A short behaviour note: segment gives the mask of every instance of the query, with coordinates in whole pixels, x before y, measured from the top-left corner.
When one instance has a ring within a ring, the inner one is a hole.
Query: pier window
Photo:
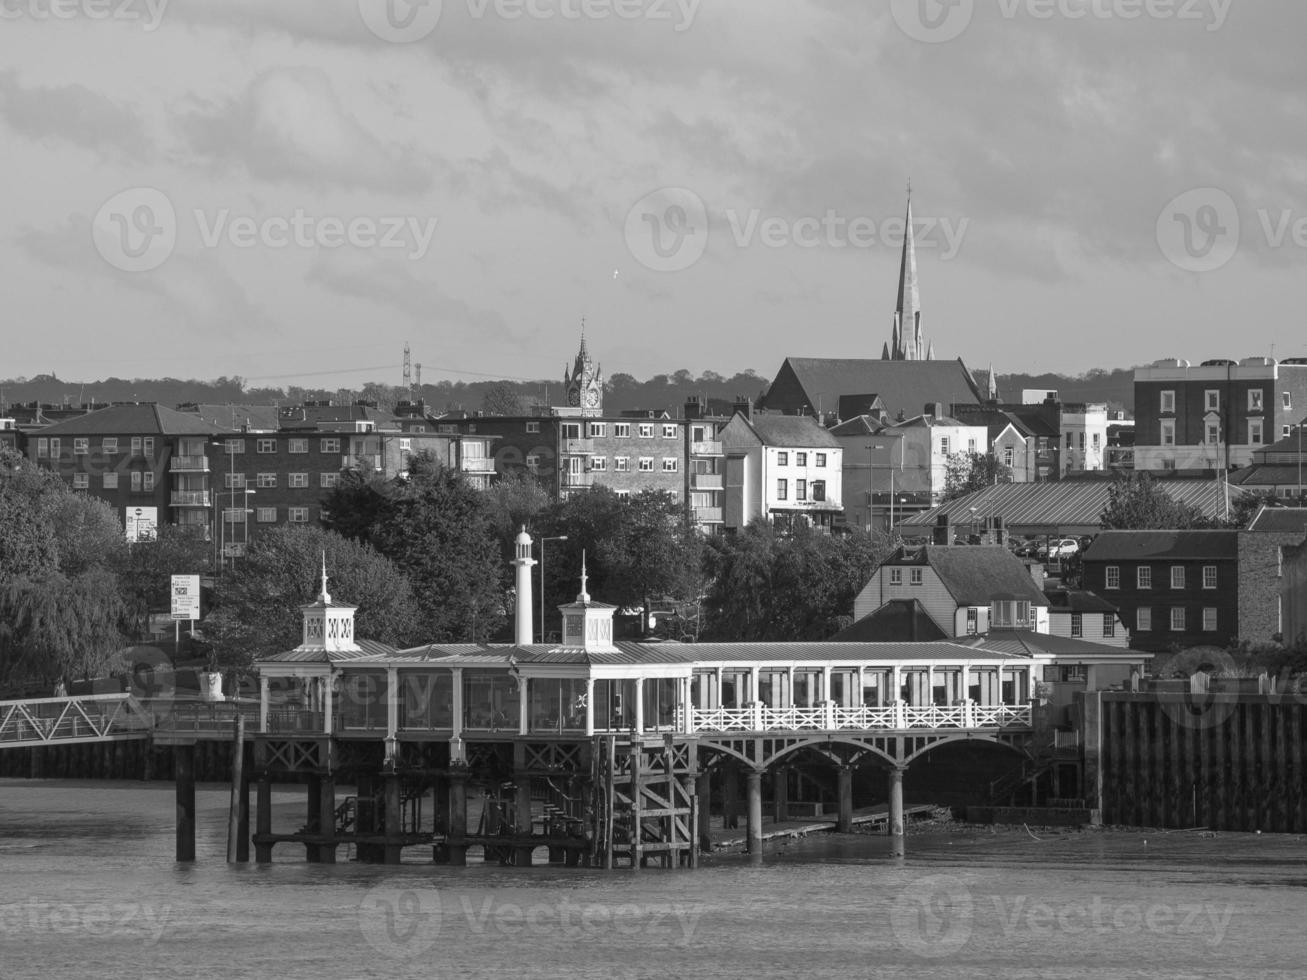
[[[804,669],[795,671],[793,679],[793,698],[792,703],[794,707],[815,707],[825,700],[822,685],[823,676],[821,670]]]
[[[408,673],[401,675],[400,729],[425,731],[434,730],[447,730],[453,728],[452,675],[447,671]]]
[[[463,676],[464,694],[464,727],[468,729],[497,731],[507,729],[516,731],[519,723],[519,694],[517,682],[505,672],[465,671]]]
[[[839,707],[855,707],[859,703],[856,699],[856,672],[851,670],[843,669],[832,670],[830,677],[830,687],[829,700],[834,701]]]
[[[594,722],[597,730],[621,731],[631,728],[635,721],[634,705],[635,683],[634,679],[597,679],[594,683]]]
[[[646,678],[643,685],[643,718],[645,729],[667,729],[674,728],[676,721],[678,680],[674,678]]]
[[[586,727],[586,680],[581,678],[533,678],[528,681],[528,711],[530,732],[557,733],[584,731]]]
[[[928,673],[924,670],[908,670],[901,673],[901,686],[899,694],[899,699],[912,706],[924,706],[931,703],[931,692],[927,689]]]
[[[388,723],[388,679],[386,673],[378,672],[348,673],[342,676],[339,688],[333,700],[336,716],[335,726],[337,731],[358,730],[374,731],[387,729]]]
[[[775,709],[786,707],[789,703],[789,670],[768,669],[759,671],[758,689],[758,699],[767,707]]]
[[[692,675],[690,693],[692,707],[703,710],[716,707],[719,703],[716,671],[696,669]]]
[[[722,674],[720,703],[723,708],[740,708],[753,699],[750,689],[750,672],[746,670],[724,670]]]
[[[889,672],[881,670],[865,670],[863,677],[863,684],[861,702],[863,706],[872,707],[884,707],[889,705],[892,700],[888,687]]]

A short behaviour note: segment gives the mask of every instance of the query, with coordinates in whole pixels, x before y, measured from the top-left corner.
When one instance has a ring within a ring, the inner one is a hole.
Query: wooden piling
[[[889,800],[888,831],[891,838],[891,856],[903,857],[905,853],[905,825],[903,787],[904,768],[895,766],[889,773]]]
[[[836,829],[838,833],[852,833],[853,799],[852,791],[853,771],[849,765],[840,765],[837,771],[838,797],[838,812]]]
[[[176,807],[176,861],[181,862],[194,862],[196,855],[195,832],[196,803],[195,790],[195,745],[176,745],[173,750],[174,756]]]
[[[746,772],[747,807],[746,812],[747,838],[747,851],[756,860],[761,860],[763,849],[762,820],[762,800],[761,783],[763,774],[762,770],[750,768]]]
[[[244,772],[244,737],[245,723],[243,715],[238,714],[234,722],[228,831],[227,858],[228,863],[248,863],[248,798]],[[245,825],[242,829],[242,815]]]

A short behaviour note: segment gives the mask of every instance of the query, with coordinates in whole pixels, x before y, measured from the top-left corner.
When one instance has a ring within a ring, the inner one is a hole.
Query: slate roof
[[[229,429],[211,424],[193,414],[180,412],[154,403],[139,403],[112,406],[48,425],[39,431],[41,436],[122,435],[205,436],[229,433]]]
[[[1228,474],[1231,485],[1247,487],[1251,489],[1270,486],[1298,486],[1300,470],[1296,463],[1275,464],[1255,463]],[[1307,485],[1307,465],[1301,470]]]
[[[982,400],[981,392],[962,361],[888,361],[877,359],[842,359],[790,357],[785,359],[777,376],[790,371],[806,396],[808,407],[814,411],[821,407],[828,411],[837,408],[840,396],[876,392],[892,416],[902,409],[907,415],[918,414],[927,402],[953,403],[973,399],[978,402]],[[777,405],[768,400],[772,395],[771,390],[762,400],[765,407],[796,412],[802,405]]]
[[[929,564],[959,606],[988,606],[994,598],[1010,598],[1029,601],[1035,606],[1049,606],[1049,601],[1036,585],[1025,564],[1005,547],[996,546],[946,545],[929,544],[916,549],[904,549],[886,562],[885,566]]]
[[[832,637],[830,642],[928,642],[948,640],[950,636],[931,616],[918,599],[895,599],[887,602],[882,606]]]
[[[1256,532],[1302,534],[1307,532],[1307,508],[1273,507],[1263,507],[1250,524],[1248,530]]]
[[[1085,561],[1169,559],[1237,559],[1239,531],[1231,530],[1151,530],[1147,531],[1106,531],[1098,534],[1083,556]]]
[[[1078,613],[1119,613],[1119,607],[1092,592],[1081,590],[1059,589],[1046,589],[1045,594],[1049,601],[1052,612]]]
[[[239,430],[245,427],[254,431],[276,431],[280,428],[278,407],[269,405],[232,405],[198,404],[179,407],[179,411],[198,416],[202,419],[227,430]]]
[[[803,416],[757,413],[750,420],[742,416],[736,416],[746,422],[764,445],[783,448],[797,447],[802,448],[842,448],[838,440],[809,416]]]
[[[1152,655],[1075,638],[1063,637],[1026,630],[996,630],[979,638],[977,644],[980,649],[991,652],[1028,657],[1050,654],[1061,656],[1080,656],[1088,658],[1108,657],[1112,659],[1136,662],[1149,659]]]

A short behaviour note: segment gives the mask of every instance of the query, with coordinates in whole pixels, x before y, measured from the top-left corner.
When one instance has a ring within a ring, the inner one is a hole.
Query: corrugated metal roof
[[[1289,508],[1263,508],[1250,524],[1249,530],[1257,532],[1302,534],[1307,532],[1307,508]]]
[[[721,643],[683,644],[681,649],[690,653],[693,660],[700,663],[774,661],[826,661],[856,663],[941,660],[961,660],[977,658],[977,652],[974,648],[951,642],[893,643],[862,642],[825,642],[758,643]]]
[[[1099,533],[1083,556],[1085,562],[1124,560],[1168,559],[1237,559],[1239,531],[1233,530],[1144,530],[1140,531],[1107,531]]]
[[[1049,533],[1085,528],[1088,533],[1101,526],[1101,515],[1107,506],[1112,480],[1001,484],[985,488],[903,521],[903,527],[924,528],[935,525],[939,516],[947,515],[955,526],[973,525],[978,517],[999,517],[1008,528],[1038,528]],[[1213,480],[1155,480],[1153,484],[1177,502],[1195,507],[1203,516],[1212,518],[1224,515],[1226,506],[1226,486]],[[1232,498],[1243,492],[1232,485],[1229,489]]]

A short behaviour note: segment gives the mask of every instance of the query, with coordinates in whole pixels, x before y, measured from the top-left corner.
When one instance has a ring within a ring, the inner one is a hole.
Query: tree
[[[513,558],[515,538],[523,527],[535,527],[539,516],[549,509],[551,502],[550,496],[537,480],[527,473],[504,474],[491,488],[482,491],[483,500],[488,510],[491,526],[500,546],[501,561],[505,564],[505,574],[509,573],[506,563]]]
[[[625,606],[640,606],[648,616],[654,598],[690,599],[699,595],[702,539],[686,522],[681,504],[666,490],[647,490],[632,496],[622,509],[619,518],[599,542],[596,552],[597,563],[606,573],[606,600]]]
[[[374,470],[369,462],[365,460],[359,468],[344,471],[335,487],[321,497],[321,522],[324,527],[352,540],[369,543],[373,529],[396,490],[395,484],[387,480]]]
[[[123,629],[130,640],[142,640],[147,636],[150,612],[171,610],[171,579],[173,575],[194,575],[212,566],[212,546],[198,529],[164,525],[153,539],[134,543],[121,552],[115,566],[123,608]]]
[[[1186,529],[1208,525],[1207,521],[1195,507],[1175,501],[1146,472],[1116,479],[1109,490],[1108,502],[1100,517],[1100,525],[1107,530]]]
[[[524,414],[524,410],[521,398],[515,385],[506,381],[497,381],[486,388],[482,398],[482,409],[487,415],[498,416],[520,416]]]
[[[973,452],[961,452],[949,455],[947,462],[943,501],[947,502],[1000,483],[1012,483],[1012,470],[992,455]]]
[[[419,626],[419,610],[408,581],[397,566],[368,545],[318,527],[279,526],[258,534],[233,570],[221,579],[217,589],[217,607],[204,624],[205,639],[212,644],[212,662],[220,666],[243,667],[260,658],[295,648],[302,640],[302,606],[313,602],[320,590],[324,554],[332,600],[356,605],[355,636],[399,646],[415,645],[423,640]]]

